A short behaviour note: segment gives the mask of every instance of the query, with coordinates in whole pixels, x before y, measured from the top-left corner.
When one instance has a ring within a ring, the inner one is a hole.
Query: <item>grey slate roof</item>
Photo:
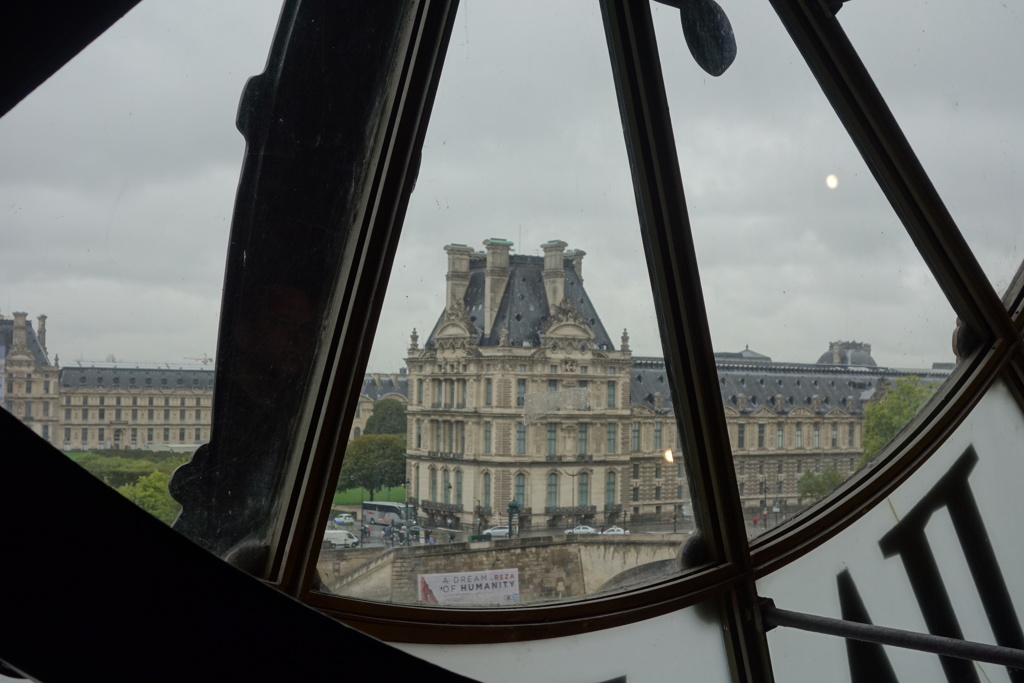
[[[470,279],[464,298],[466,309],[477,331],[477,346],[498,346],[502,328],[508,328],[510,346],[522,346],[524,342],[533,347],[541,345],[539,335],[550,315],[543,279],[544,257],[512,254],[509,258],[509,278],[490,333],[484,336],[483,327],[486,258],[477,256],[470,260]],[[565,259],[565,296],[571,300],[575,310],[587,320],[595,334],[594,344],[597,349],[611,350],[615,348],[571,260]],[[433,348],[437,331],[444,313],[443,311],[425,344],[425,348]]]
[[[26,321],[27,327],[27,344],[33,355],[34,361],[37,365],[47,366],[51,365],[46,353],[39,341],[31,321]],[[13,345],[14,319],[6,318],[0,321],[0,348],[10,349]]]
[[[716,364],[723,403],[745,414],[751,413],[766,405],[776,412],[786,413],[801,405],[822,415],[838,407],[852,414],[861,414],[865,401],[872,397],[880,381],[915,375],[926,381],[943,381],[949,374],[948,369],[901,369],[872,366],[766,363],[762,361],[742,362],[719,360]],[[634,359],[631,381],[631,404],[655,408],[655,395],[661,392],[663,399],[663,412],[672,411],[672,400],[668,386],[667,370],[661,358],[638,358]],[[775,408],[776,395],[782,395],[782,411]],[[815,396],[819,399],[815,409]]]
[[[390,394],[397,394],[408,397],[408,376],[403,368],[402,372],[395,376],[384,374],[369,373],[365,375],[360,393],[376,401]]]
[[[147,389],[178,389],[213,390],[215,371],[201,366],[158,364],[101,363],[86,364],[79,362],[61,368],[60,383],[62,388]]]

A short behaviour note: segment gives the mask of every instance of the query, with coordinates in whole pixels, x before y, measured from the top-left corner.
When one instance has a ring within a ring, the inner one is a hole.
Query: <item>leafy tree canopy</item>
[[[170,475],[164,472],[155,471],[148,475],[141,477],[134,483],[126,484],[117,488],[118,492],[140,507],[167,524],[171,524],[176,517],[181,507],[171,496],[168,490]]]
[[[902,378],[898,378],[878,400],[868,402],[864,409],[863,444],[864,451],[858,467],[862,467],[899,433],[935,392],[940,384],[936,382],[922,383],[916,375]]]
[[[348,443],[337,488],[338,491],[360,487],[369,490],[370,500],[374,499],[375,492],[383,488],[398,486],[404,483],[406,476],[406,441],[404,431],[402,435],[382,434],[365,434]]]
[[[371,415],[367,420],[365,427],[364,434],[372,435],[383,434],[401,435],[404,437],[407,433],[406,405],[397,399],[384,399],[376,403]]]
[[[801,499],[808,498],[815,500],[822,497],[834,489],[844,481],[843,475],[833,467],[826,467],[819,473],[808,471],[798,480],[798,494]]]

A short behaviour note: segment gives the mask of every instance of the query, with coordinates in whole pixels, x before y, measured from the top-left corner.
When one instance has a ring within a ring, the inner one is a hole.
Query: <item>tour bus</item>
[[[397,524],[414,524],[416,519],[416,507],[410,504],[384,501],[367,501],[362,503],[362,524],[377,524],[386,525],[393,521]]]

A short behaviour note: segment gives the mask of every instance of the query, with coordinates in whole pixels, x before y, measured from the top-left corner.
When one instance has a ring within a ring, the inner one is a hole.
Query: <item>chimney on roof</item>
[[[544,252],[544,263],[543,278],[549,309],[553,309],[561,304],[565,296],[565,277],[564,254],[567,243],[559,240],[553,240],[541,245]]]
[[[45,325],[47,317],[46,315],[39,315],[37,318],[37,337],[41,346],[42,346],[44,353],[46,350],[46,329]]]
[[[444,249],[448,256],[448,271],[446,277],[447,287],[445,304],[446,308],[457,302],[463,302],[470,279],[470,258],[473,253],[473,249],[467,246],[459,244],[445,245]]]
[[[575,271],[577,276],[581,282],[583,281],[582,266],[583,259],[586,254],[583,250],[578,249],[566,252],[566,256],[571,259]]]
[[[840,341],[830,342],[830,349],[832,356],[832,364],[841,364],[842,360],[841,354],[842,350],[842,344]]]
[[[502,299],[509,275],[509,253],[513,243],[505,239],[493,238],[484,241],[486,254],[483,333],[487,335],[491,333],[495,318]]]
[[[27,312],[13,312],[14,323],[13,332],[13,349],[23,348],[27,346]]]

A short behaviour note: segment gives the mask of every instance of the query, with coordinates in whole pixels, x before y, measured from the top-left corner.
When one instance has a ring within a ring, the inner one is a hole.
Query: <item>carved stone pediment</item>
[[[455,301],[447,307],[439,323],[437,332],[435,336],[435,345],[439,350],[448,349],[452,350],[463,349],[475,345],[477,333],[466,308],[462,301]]]
[[[579,343],[593,341],[595,335],[588,320],[576,310],[571,300],[564,297],[561,304],[553,307],[544,326],[539,335],[543,346],[549,346],[554,343],[561,349],[579,349]]]

